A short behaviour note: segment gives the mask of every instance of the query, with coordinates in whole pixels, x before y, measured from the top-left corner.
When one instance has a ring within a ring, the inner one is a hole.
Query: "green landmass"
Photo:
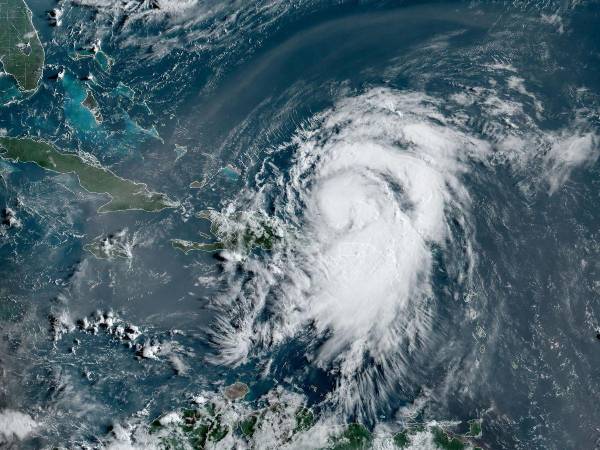
[[[92,92],[87,90],[85,99],[80,103],[85,107],[92,112],[97,123],[101,123],[103,121],[103,117],[100,111],[98,102]]]
[[[469,427],[469,431],[468,436],[478,438],[482,436],[482,420],[480,419],[474,419],[469,421],[468,420]]]
[[[243,404],[231,402],[217,397],[213,401],[207,400],[181,411],[174,416],[170,413],[158,418],[150,423],[149,432],[158,438],[163,449],[192,449],[221,448],[218,443],[228,436],[232,437],[240,446],[231,447],[229,442],[224,448],[261,448],[260,443],[254,441],[256,432],[268,430],[273,426],[271,420],[281,413],[282,424],[296,417],[296,427],[285,432],[280,437],[282,445],[290,442],[297,433],[305,430],[301,424],[305,424],[308,428],[313,425],[314,413],[308,408],[304,406],[289,410],[286,402],[273,399],[268,404],[253,410],[245,410]],[[339,438],[345,442],[349,439],[354,443],[366,431],[365,427],[350,425]],[[244,391],[248,389],[247,385],[238,382],[231,385]],[[334,447],[340,450],[348,447]]]
[[[466,444],[462,440],[457,437],[452,436],[446,432],[446,431],[439,427],[434,426],[431,430],[433,434],[433,440],[435,444],[439,449],[448,450],[463,450],[467,448]]]
[[[426,428],[421,424],[416,424],[418,425],[411,426],[402,431],[395,434],[392,439],[394,443],[397,448],[409,448],[411,444],[413,436],[414,436],[418,433],[426,432]]]
[[[431,433],[432,440],[435,448],[442,450],[464,450],[471,449],[476,450],[481,449],[473,445],[472,438],[480,438],[482,435],[481,427],[482,423],[481,419],[468,420],[469,432],[463,435],[451,432],[440,424],[428,424],[425,426],[421,424],[410,426],[393,436],[394,445],[398,448],[410,448],[416,435],[420,433]]]
[[[186,254],[192,251],[199,251],[212,252],[227,249],[245,254],[255,248],[261,248],[265,250],[270,250],[274,244],[275,240],[281,238],[280,233],[272,219],[256,213],[244,212],[237,213],[230,217],[213,210],[207,210],[197,213],[197,217],[211,222],[210,232],[212,236],[204,235],[214,241],[209,243],[191,241],[180,239],[172,239],[171,243],[174,248],[182,251]]]
[[[296,412],[296,426],[293,432],[305,431],[311,427],[314,423],[314,413],[310,408],[302,407]]]
[[[100,207],[97,212],[111,212],[127,210],[142,210],[150,212],[154,212],[178,206],[164,194],[149,191],[146,185],[122,178],[107,169],[85,161],[79,155],[59,152],[52,144],[27,138],[0,137],[0,157],[17,162],[32,162],[45,169],[60,173],[71,173],[77,175],[80,185],[86,190],[93,193],[106,194],[111,197],[110,201]]]
[[[268,250],[272,248],[275,241],[279,236],[275,226],[268,217],[250,212],[239,212],[230,217],[213,210],[205,210],[197,214],[197,217],[211,222],[210,232],[221,244],[224,248],[241,250],[245,252],[258,247]]]
[[[191,449],[225,448],[239,448],[260,449],[265,432],[278,442],[281,447],[298,448],[305,448],[311,437],[312,428],[316,426],[322,432],[323,423],[319,423],[316,412],[305,404],[290,408],[290,404],[280,398],[269,397],[268,403],[255,408],[244,402],[236,403],[225,400],[220,396],[215,396],[213,400],[201,399],[202,404],[184,410],[176,414],[176,420],[172,419],[174,413],[170,413],[154,421],[150,426],[150,432],[160,438],[164,449],[185,448]],[[466,435],[451,431],[460,425],[461,430],[466,423],[450,422],[440,422],[416,423],[393,435],[374,435],[363,423],[350,423],[339,428],[334,427],[326,442],[318,445],[316,440],[312,448],[323,450],[365,450],[373,448],[376,440],[386,448],[406,449],[424,447],[441,450],[483,450],[473,439],[472,433],[479,431],[477,427],[482,425],[482,419],[475,419],[467,422],[470,428]],[[227,388],[239,388],[245,392],[247,386],[242,383],[235,383]],[[229,439],[218,444],[225,436]],[[278,434],[272,435],[276,428]]]
[[[243,436],[248,437],[252,437],[256,429],[256,425],[258,421],[258,417],[256,414],[252,414],[242,421],[240,422],[239,427],[241,432]]]
[[[180,433],[172,434],[161,437],[162,446],[164,449],[185,448],[203,449],[208,443],[216,443],[222,440],[230,431],[230,427],[222,422],[222,417],[215,404],[208,403],[202,407],[184,410],[181,416],[181,422],[178,427]],[[150,433],[158,433],[165,428],[160,419],[152,421],[150,428]]]
[[[45,57],[44,51],[36,30],[31,19],[31,12],[24,0],[1,0],[0,5],[0,57],[4,70],[15,79],[20,89],[24,91],[30,91],[35,90],[42,75]]]
[[[372,436],[371,434],[364,425],[357,423],[351,423],[340,436],[334,439],[331,445],[326,448],[333,450],[368,450],[371,446],[372,440]]]
[[[411,441],[409,435],[408,431],[405,430],[405,431],[397,433],[393,437],[394,444],[399,448],[407,448],[410,444]]]
[[[179,250],[186,254],[192,251],[199,251],[212,252],[224,249],[223,245],[219,242],[213,243],[205,243],[190,241],[179,239],[172,239],[171,243],[174,248]]]

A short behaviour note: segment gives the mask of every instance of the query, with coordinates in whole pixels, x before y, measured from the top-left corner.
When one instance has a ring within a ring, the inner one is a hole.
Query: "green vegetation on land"
[[[146,185],[122,178],[107,169],[85,161],[79,155],[59,152],[52,144],[27,138],[0,137],[0,157],[18,162],[32,162],[45,169],[60,173],[72,173],[77,175],[80,185],[86,190],[94,193],[107,194],[111,197],[110,201],[100,207],[98,212],[110,212],[128,210],[142,210],[152,212],[177,206],[164,194],[149,191]]]
[[[248,212],[238,212],[230,216],[211,210],[198,212],[197,217],[211,222],[210,231],[215,240],[205,243],[172,238],[171,242],[173,247],[187,254],[191,251],[201,251],[212,252],[226,249],[239,252],[244,255],[256,248],[261,248],[269,251],[273,246],[276,240],[282,237],[281,230],[277,228],[274,220],[258,213]],[[208,239],[212,236],[205,235]]]
[[[197,217],[211,222],[210,232],[219,242],[222,248],[247,252],[254,248],[262,248],[266,250],[270,250],[274,244],[274,240],[279,237],[274,225],[269,218],[257,213],[247,212],[238,212],[230,216],[218,212],[213,210],[205,210],[197,214]]]
[[[101,123],[103,121],[103,117],[100,111],[98,103],[96,99],[91,91],[87,91],[85,99],[80,103],[85,107],[92,112],[97,123]]]
[[[469,421],[468,420],[469,427],[469,431],[468,436],[477,438],[482,436],[482,420],[480,419],[474,419]]]
[[[464,443],[456,437],[451,436],[447,433],[440,427],[432,427],[433,439],[434,442],[438,448],[446,450],[464,450],[466,447],[465,443]]]
[[[296,412],[296,426],[294,430],[295,432],[299,432],[305,431],[311,427],[314,423],[314,413],[310,408],[302,407]]]
[[[396,447],[401,448],[407,448],[410,444],[410,439],[408,435],[408,431],[404,431],[398,433],[394,435],[393,440]]]
[[[416,424],[398,433],[393,436],[393,441],[396,447],[401,448],[406,448],[410,447],[413,438],[417,433],[421,433],[428,432],[424,425],[420,424]]]
[[[220,250],[224,249],[223,245],[219,242],[213,243],[206,243],[196,242],[179,239],[172,239],[171,242],[172,246],[186,254],[192,251],[202,251],[211,252]]]
[[[372,438],[371,434],[364,425],[352,422],[340,436],[336,438],[328,448],[332,450],[365,450],[371,447]]]
[[[316,411],[303,404],[294,407],[278,398],[270,397],[267,403],[256,409],[243,402],[238,403],[230,401],[230,396],[225,394],[226,401],[218,397],[213,401],[205,401],[200,405],[181,411],[174,420],[171,413],[153,422],[150,427],[150,432],[160,438],[164,449],[185,448],[201,449],[210,448],[262,448],[265,433],[281,445],[293,448],[305,448],[314,431],[320,437],[313,442],[313,448],[324,450],[370,450],[376,442],[388,448],[408,449],[426,447],[441,450],[482,450],[475,441],[481,437],[482,419],[476,419],[465,422],[429,422],[412,424],[394,435],[378,432],[374,434],[362,423],[352,423],[339,427],[335,426],[330,429],[331,433],[323,443],[323,422],[319,422]],[[453,431],[458,425],[462,430],[467,423],[471,429],[463,435]],[[227,387],[242,388],[243,383],[235,383]],[[471,435],[475,432],[479,432],[477,437]]]
[[[252,414],[242,421],[240,422],[239,426],[240,430],[245,437],[252,437],[256,429],[256,425],[258,421],[258,417],[256,414]]]
[[[422,424],[413,425],[408,427],[402,431],[397,433],[393,437],[393,441],[396,448],[404,449],[409,448],[420,440],[416,436],[422,433],[430,434],[434,447],[441,450],[465,450],[469,449],[476,450],[482,450],[478,447],[474,447],[473,438],[481,438],[482,434],[482,419],[474,419],[467,422],[469,426],[469,432],[463,435],[451,432],[443,425],[438,423]]]
[[[202,407],[195,409],[190,409],[184,410],[181,416],[182,421],[178,425],[181,434],[176,433],[167,435],[160,438],[164,449],[185,448],[203,449],[210,442],[215,443],[221,441],[230,431],[229,427],[222,422],[221,414],[216,413],[214,404],[208,403]],[[161,423],[160,419],[153,421],[150,427],[150,433],[158,433],[165,428]],[[188,446],[185,441],[190,444]]]
[[[192,449],[219,448],[219,442],[227,438],[245,444],[242,448],[261,448],[259,443],[254,441],[256,433],[260,431],[269,431],[272,424],[273,414],[282,413],[282,424],[289,423],[286,419],[296,419],[296,426],[281,435],[282,443],[289,443],[297,433],[308,430],[314,423],[314,414],[312,410],[304,406],[290,410],[286,408],[287,404],[276,401],[256,410],[240,414],[244,409],[238,409],[240,404],[231,402],[228,398],[225,402],[219,400],[213,401],[207,401],[202,404],[183,410],[174,417],[169,417],[172,413],[166,415],[151,422],[149,432],[157,437],[163,449],[187,448]],[[351,424],[326,448],[339,450],[364,447],[347,447],[348,443],[359,443],[370,442],[371,434],[360,424]],[[229,441],[224,448],[232,448]],[[293,415],[286,416],[286,412]]]
[[[16,80],[20,89],[24,91],[35,90],[42,75],[45,56],[44,51],[31,19],[31,12],[24,0],[1,0],[0,5],[0,57],[4,70]]]

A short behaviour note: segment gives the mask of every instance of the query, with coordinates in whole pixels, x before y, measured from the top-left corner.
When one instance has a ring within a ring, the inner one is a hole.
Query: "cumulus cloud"
[[[17,440],[23,440],[35,431],[40,425],[29,415],[15,410],[5,409],[0,411],[0,444],[7,443]]]
[[[596,135],[592,133],[584,133],[558,137],[552,145],[549,151],[546,155],[545,160],[547,167],[547,179],[552,193],[565,183],[573,169],[577,167],[584,167],[592,164],[596,162],[599,156],[598,149],[598,139]]]

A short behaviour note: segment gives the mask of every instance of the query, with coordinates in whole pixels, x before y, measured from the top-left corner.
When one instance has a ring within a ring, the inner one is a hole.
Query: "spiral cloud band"
[[[443,250],[454,240],[448,221],[450,216],[464,223],[469,205],[469,196],[460,179],[469,158],[480,159],[490,151],[487,143],[465,134],[438,113],[436,101],[420,94],[377,89],[338,103],[333,109],[318,116],[311,125],[296,135],[293,144],[296,148],[291,171],[260,190],[262,197],[271,196],[277,215],[302,229],[302,238],[287,237],[265,262],[249,261],[246,268],[255,275],[249,282],[236,285],[239,292],[226,298],[236,298],[235,319],[222,318],[218,329],[221,357],[231,364],[243,361],[257,348],[273,346],[310,328],[320,345],[308,356],[317,366],[339,370],[338,388],[346,394],[338,396],[347,408],[372,413],[376,405],[375,384],[380,395],[385,395],[385,384],[391,386],[406,373],[409,354],[428,343],[430,330],[431,273],[434,247]],[[387,377],[378,376],[375,368],[382,368]],[[376,361],[374,366],[364,364],[366,358]]]

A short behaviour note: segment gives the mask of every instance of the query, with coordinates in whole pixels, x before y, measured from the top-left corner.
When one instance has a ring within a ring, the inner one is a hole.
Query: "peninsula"
[[[32,91],[36,89],[41,78],[45,59],[44,49],[32,21],[32,14],[24,0],[1,0],[0,5],[0,58],[4,71],[13,77],[16,81],[20,90],[25,91]]]

